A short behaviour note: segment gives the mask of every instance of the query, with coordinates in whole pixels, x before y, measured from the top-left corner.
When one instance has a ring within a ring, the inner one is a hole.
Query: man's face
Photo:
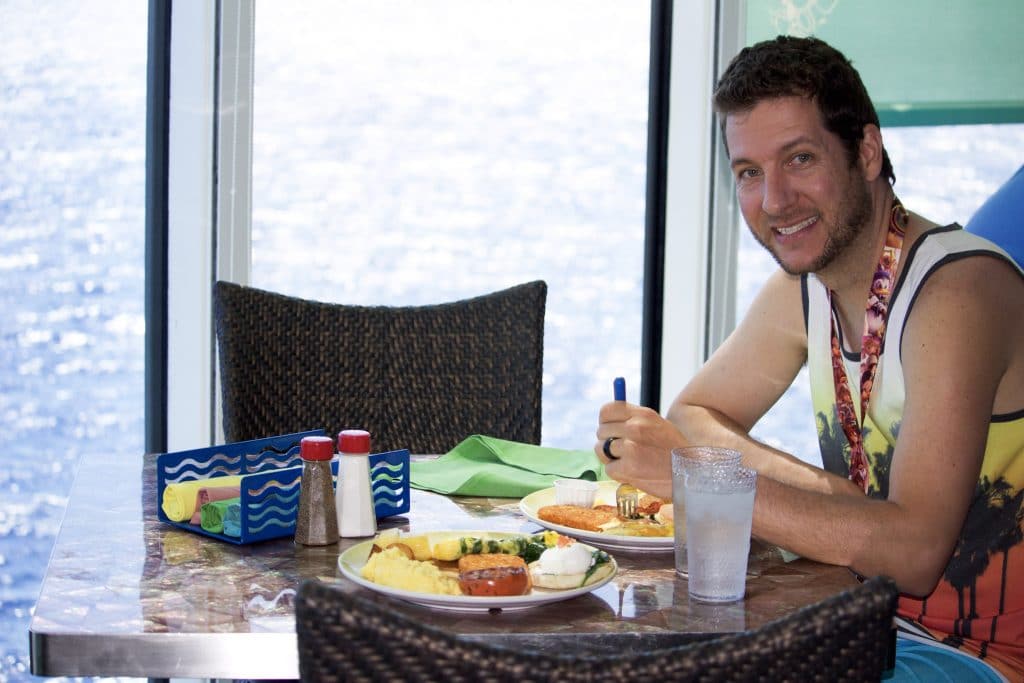
[[[859,163],[850,166],[848,154],[840,138],[826,129],[814,101],[801,97],[786,97],[760,102],[751,111],[728,115],[725,132],[740,209],[755,238],[767,249],[786,272],[796,274],[822,271],[855,240],[871,216],[870,192]]]

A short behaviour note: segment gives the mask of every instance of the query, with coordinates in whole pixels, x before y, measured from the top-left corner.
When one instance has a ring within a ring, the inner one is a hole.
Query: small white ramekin
[[[593,507],[598,485],[595,481],[573,479],[556,479],[554,483],[556,504],[580,506],[588,508]]]

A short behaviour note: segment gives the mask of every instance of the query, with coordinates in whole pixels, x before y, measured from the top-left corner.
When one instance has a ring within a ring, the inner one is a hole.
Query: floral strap
[[[862,423],[866,414],[881,349],[885,334],[889,300],[895,272],[899,261],[906,227],[909,220],[908,214],[898,199],[894,198],[885,246],[876,269],[866,307],[864,329],[861,346],[860,410],[861,420],[857,417],[845,369],[837,331],[837,326],[834,313],[831,322],[831,356],[838,414],[841,425],[850,445],[849,478],[867,494],[870,481],[866,456],[864,451]],[[828,290],[830,309],[832,292]]]

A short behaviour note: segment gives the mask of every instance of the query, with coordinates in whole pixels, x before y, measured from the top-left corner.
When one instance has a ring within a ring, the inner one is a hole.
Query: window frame
[[[168,97],[166,222],[161,226],[159,207],[147,216],[147,245],[165,241],[166,280],[147,281],[147,297],[164,304],[147,309],[147,396],[155,409],[147,411],[147,451],[181,450],[222,442],[211,297],[215,279],[248,284],[250,272],[254,24],[255,0],[206,0],[185,3],[151,0],[151,6],[170,7],[171,32],[166,36],[151,34],[150,41],[167,40],[162,52],[170,55],[170,84]],[[738,50],[745,4],[702,0],[686,3],[686,12],[673,12],[673,0],[652,0],[650,103],[647,193],[641,402],[658,410],[666,406],[733,326],[736,232],[731,203],[713,201],[722,181],[720,151],[709,101],[719,64]],[[159,93],[151,92],[151,106],[160,106]],[[158,257],[146,269],[161,267]]]

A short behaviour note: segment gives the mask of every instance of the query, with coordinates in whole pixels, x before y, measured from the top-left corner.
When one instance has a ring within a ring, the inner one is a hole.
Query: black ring
[[[620,458],[612,454],[610,449],[611,443],[620,437],[611,436],[606,439],[603,444],[603,451],[606,456],[612,460],[616,460]]]

